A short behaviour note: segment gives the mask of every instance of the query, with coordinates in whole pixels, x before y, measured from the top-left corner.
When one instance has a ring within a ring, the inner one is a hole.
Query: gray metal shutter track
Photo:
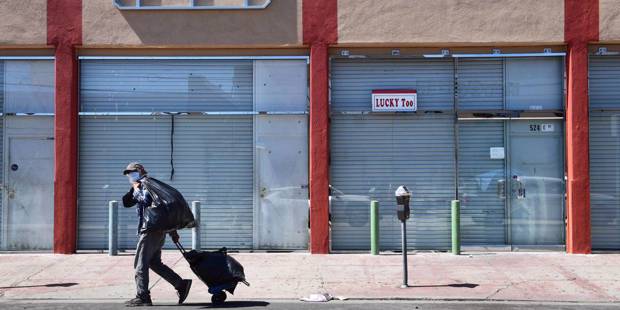
[[[205,111],[253,111],[252,95],[253,69],[252,60],[87,60],[81,60],[81,112],[120,112]]]
[[[408,225],[408,242],[411,247],[422,249],[446,249],[450,242],[450,201],[455,194],[453,115],[393,115],[371,115],[363,116],[343,115],[333,116],[331,126],[331,184],[339,193],[332,196],[332,246],[334,250],[363,250],[369,248],[369,203],[372,198],[380,201],[380,236],[381,248],[393,250],[400,248],[400,223],[396,217],[394,192],[400,184],[407,185],[412,191],[412,215]]]
[[[4,183],[3,173],[4,171],[3,161],[4,155],[3,150],[4,142],[4,116],[0,117],[0,122],[3,126],[0,126],[0,180]],[[0,111],[4,112],[4,78],[5,72],[4,61],[0,61]],[[0,249],[3,245],[1,243],[3,239],[3,234],[4,227],[2,227],[3,219],[3,211],[4,207],[2,205],[3,199],[2,195],[4,192],[4,190],[0,190]]]
[[[454,67],[451,59],[431,60],[420,59],[412,60],[384,60],[334,59],[332,63],[331,73],[332,89],[332,111],[371,111],[371,93],[373,89],[416,89],[418,93],[418,110],[453,110],[454,94]]]
[[[250,116],[225,117],[176,117],[175,122],[175,178],[170,182],[170,116],[152,117],[82,117],[80,127],[80,175],[78,248],[83,249],[102,249],[107,247],[107,204],[109,200],[120,200],[129,187],[126,178],[120,174],[126,162],[138,160],[144,163],[150,175],[172,185],[181,191],[189,203],[194,200],[201,201],[201,222],[203,247],[249,248],[252,243],[252,186],[253,182],[252,163],[252,120]],[[121,207],[119,211],[119,248],[135,249],[137,220],[135,208],[127,209]],[[189,245],[191,230],[181,230],[182,243]],[[167,247],[173,247],[168,240]]]
[[[620,206],[617,201],[620,196],[620,112],[591,112],[590,117],[590,178],[591,196],[592,246],[596,249],[620,249]]]
[[[504,147],[504,129],[503,122],[499,121],[468,122],[459,123],[459,194],[461,202],[461,221],[462,243],[466,245],[505,245],[505,199],[498,198],[498,179],[505,180],[505,167],[504,160],[498,159],[490,159],[490,147]]]
[[[593,109],[616,108],[620,108],[620,56],[591,56],[589,63],[589,88],[590,108]]]
[[[466,110],[499,110],[504,109],[503,60],[499,59],[459,59],[457,68],[458,84],[457,88],[459,109]]]

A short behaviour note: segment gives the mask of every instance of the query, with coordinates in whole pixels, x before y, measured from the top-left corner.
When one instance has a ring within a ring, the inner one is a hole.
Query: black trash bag
[[[168,232],[185,228],[191,228],[196,226],[195,220],[190,208],[181,193],[171,186],[156,179],[149,177],[145,177],[141,182],[153,199],[153,204],[144,210],[144,223],[143,230],[148,231],[163,231]]]
[[[210,288],[222,288],[233,294],[236,287],[239,282],[249,285],[246,280],[243,266],[236,260],[232,257],[227,255],[227,249],[224,247],[217,251],[199,251],[193,250],[183,253],[193,272]]]

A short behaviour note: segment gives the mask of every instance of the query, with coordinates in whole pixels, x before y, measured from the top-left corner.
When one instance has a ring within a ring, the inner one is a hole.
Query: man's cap
[[[123,175],[127,175],[129,173],[137,171],[137,172],[142,171],[144,171],[144,166],[141,164],[137,162],[132,162],[128,164],[126,168],[123,172]]]

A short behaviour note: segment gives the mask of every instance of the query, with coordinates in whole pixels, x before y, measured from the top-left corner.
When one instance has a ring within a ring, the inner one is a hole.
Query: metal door
[[[28,136],[24,137],[14,136],[8,138],[8,167],[6,177],[5,195],[7,203],[5,213],[7,217],[6,234],[6,248],[12,250],[33,250],[52,249],[53,227],[53,139],[46,136]]]
[[[613,56],[591,56],[589,64],[590,133],[589,137],[590,145],[590,185],[592,240],[593,249],[614,250],[620,249],[620,205],[618,201],[620,197],[620,71],[620,56]]]
[[[560,120],[520,120],[509,122],[510,164],[509,182],[510,216],[510,226],[511,244],[516,245],[563,245],[563,202],[564,198],[562,124]]]
[[[256,227],[258,235],[258,247],[264,249],[306,249],[308,244],[308,176],[307,115],[266,115],[256,117],[256,150],[258,213]]]

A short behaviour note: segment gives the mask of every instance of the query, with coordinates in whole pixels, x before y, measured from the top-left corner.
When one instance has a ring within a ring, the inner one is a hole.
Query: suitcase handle
[[[175,242],[175,245],[184,256],[186,254],[186,250],[184,248],[179,242]]]

